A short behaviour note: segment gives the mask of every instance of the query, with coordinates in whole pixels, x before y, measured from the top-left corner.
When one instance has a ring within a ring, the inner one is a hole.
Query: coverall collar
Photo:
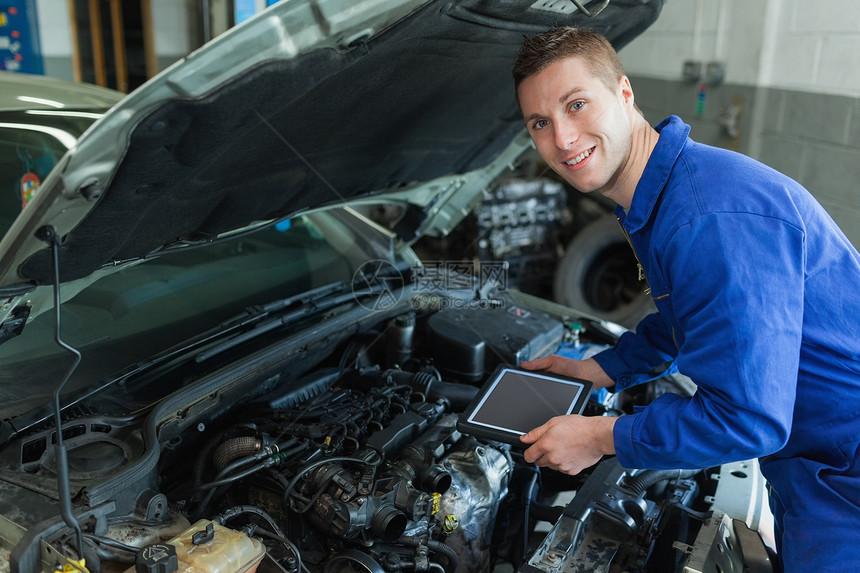
[[[628,232],[634,232],[642,228],[651,217],[652,212],[683,148],[687,144],[690,126],[686,124],[677,116],[669,116],[654,128],[660,135],[656,145],[649,158],[642,175],[636,187],[629,211],[625,214],[620,205],[616,209],[616,214],[623,223]]]

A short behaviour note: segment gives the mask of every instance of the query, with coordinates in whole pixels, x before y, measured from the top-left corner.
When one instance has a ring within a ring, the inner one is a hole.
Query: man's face
[[[537,74],[526,78],[518,87],[520,105],[526,125],[540,155],[554,171],[579,191],[586,193],[597,191],[613,199],[616,186],[630,160],[632,137],[632,124],[629,113],[633,110],[632,90],[626,78],[621,79],[616,90],[611,92],[601,80],[595,78],[581,57],[570,57],[556,62]]]

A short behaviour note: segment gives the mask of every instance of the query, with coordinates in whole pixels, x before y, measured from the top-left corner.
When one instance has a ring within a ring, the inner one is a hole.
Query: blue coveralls
[[[630,468],[701,468],[757,457],[770,486],[778,549],[786,572],[860,572],[860,256],[822,207],[795,181],[743,155],[693,142],[688,137],[689,127],[674,115],[657,126],[660,136],[626,214],[619,206],[618,216],[645,271],[659,313],[646,317],[634,332],[624,334],[615,347],[595,357],[620,390],[655,377],[647,372],[670,360],[699,386],[693,397],[664,395],[637,413],[617,419],[613,434],[619,462]]]

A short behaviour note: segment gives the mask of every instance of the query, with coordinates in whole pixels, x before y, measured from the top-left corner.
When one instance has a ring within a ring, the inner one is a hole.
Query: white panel
[[[45,56],[60,56],[69,57],[72,52],[71,29],[67,0],[36,0],[42,53]]]
[[[174,0],[151,0],[156,54],[161,55],[172,56],[177,55],[182,56],[186,55],[191,51],[190,38],[190,25],[191,17],[187,3]]]

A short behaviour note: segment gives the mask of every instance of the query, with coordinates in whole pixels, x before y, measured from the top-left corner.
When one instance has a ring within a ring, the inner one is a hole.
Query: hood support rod
[[[590,18],[595,17],[607,7],[611,0],[603,0],[602,4],[596,8],[592,11],[587,10],[584,5],[581,1],[577,0],[571,0],[576,6],[585,16]]]
[[[37,238],[49,244],[52,250],[53,264],[54,310],[55,341],[57,345],[74,355],[74,361],[63,379],[53,392],[53,404],[57,439],[56,437],[55,451],[60,511],[63,518],[67,525],[75,531],[78,554],[78,559],[82,559],[84,548],[82,531],[80,525],[74,515],[71,497],[67,451],[63,443],[60,398],[61,391],[81,361],[81,353],[63,341],[60,335],[60,288],[59,255],[60,242],[55,230],[52,226],[46,226],[39,229],[36,233]]]

